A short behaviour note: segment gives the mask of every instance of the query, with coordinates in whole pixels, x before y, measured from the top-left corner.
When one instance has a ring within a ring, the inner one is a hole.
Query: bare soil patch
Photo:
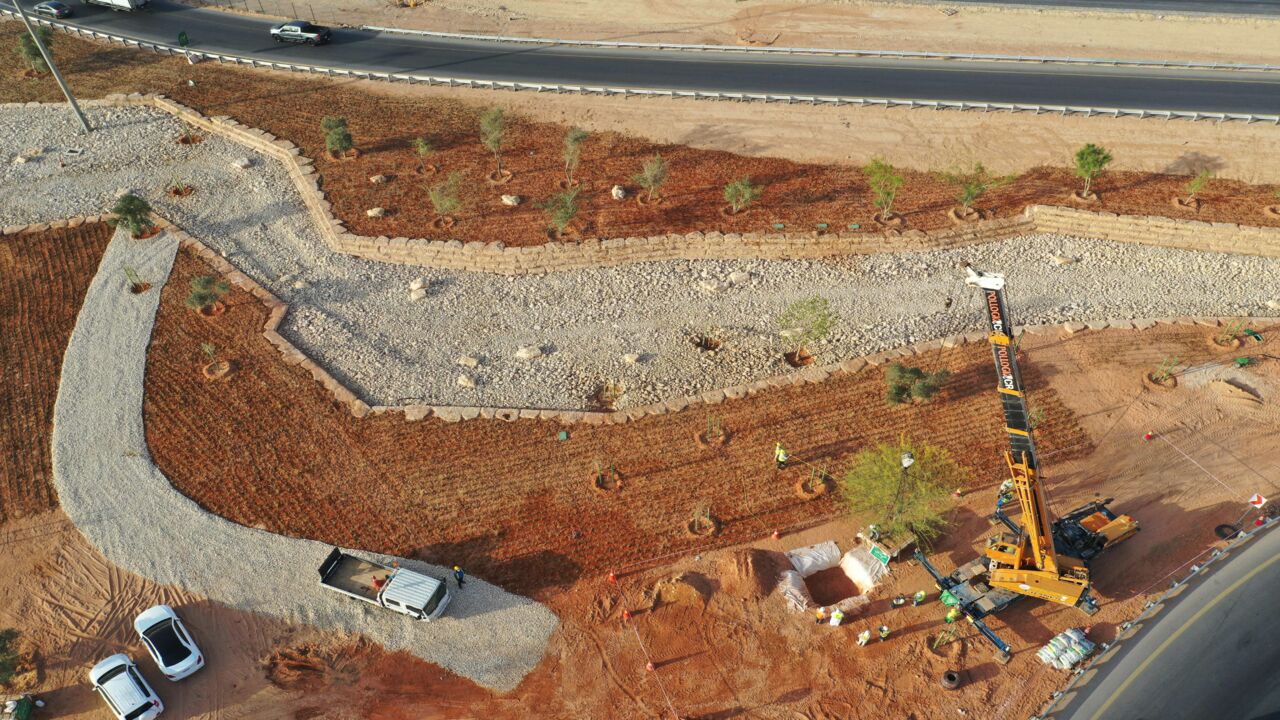
[[[840,601],[858,594],[858,588],[839,566],[820,571],[805,578],[805,584],[814,602],[821,606],[830,606]]]
[[[5,378],[0,384],[0,522],[54,508],[58,504],[52,481],[50,457],[50,430],[63,353],[85,294],[113,230],[102,222],[74,228],[0,236],[0,328],[0,364]]]

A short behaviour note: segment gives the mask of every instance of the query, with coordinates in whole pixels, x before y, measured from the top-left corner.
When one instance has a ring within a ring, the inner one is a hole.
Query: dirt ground
[[[995,54],[1119,58],[1196,59],[1260,63],[1280,60],[1275,18],[1192,17],[1163,14],[985,6],[949,6],[944,3],[842,2],[770,2],[762,0],[699,0],[695,2],[644,0],[628,4],[624,14],[606,0],[549,1],[545,0],[431,0],[411,9],[385,0],[300,0],[291,5],[284,0],[250,0],[248,8],[281,15],[301,14],[330,22],[529,37],[800,47],[951,51]]]

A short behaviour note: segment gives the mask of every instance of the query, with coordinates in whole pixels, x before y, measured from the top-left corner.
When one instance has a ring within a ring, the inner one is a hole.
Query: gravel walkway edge
[[[146,445],[143,422],[145,359],[160,298],[158,290],[135,296],[125,290],[124,267],[132,267],[161,286],[171,271],[179,242],[170,232],[141,243],[119,231],[110,243],[86,295],[65,354],[55,407],[52,446],[54,479],[62,507],[88,540],[114,564],[158,583],[176,585],[232,607],[332,630],[360,633],[394,651],[401,649],[497,691],[511,691],[542,659],[559,619],[546,607],[475,578],[457,595],[442,619],[420,623],[321,588],[315,572],[330,549],[326,544],[280,536],[235,524],[207,512],[177,491],[153,464]],[[403,559],[403,566],[445,578],[446,568]]]

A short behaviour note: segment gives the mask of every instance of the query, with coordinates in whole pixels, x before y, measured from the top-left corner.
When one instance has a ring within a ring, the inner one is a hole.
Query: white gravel
[[[1040,234],[962,250],[846,258],[833,261],[674,261],[514,278],[375,263],[331,253],[313,230],[299,198],[279,163],[215,136],[196,146],[177,146],[180,125],[162,112],[142,109],[96,110],[96,120],[108,126],[90,137],[75,135],[66,111],[41,108],[0,111],[0,137],[13,138],[9,147],[87,147],[87,153],[59,168],[52,154],[25,165],[0,164],[0,190],[7,197],[0,223],[27,223],[105,210],[119,187],[139,189],[166,216],[211,245],[293,307],[280,331],[372,404],[424,403],[581,409],[604,380],[619,380],[628,388],[622,407],[718,388],[785,372],[775,319],[791,301],[817,294],[829,298],[842,319],[828,340],[816,348],[827,362],[979,328],[980,316],[955,267],[962,261],[1010,277],[1010,297],[1018,324],[1180,315],[1265,316],[1280,284],[1280,262],[1266,258],[1172,250]],[[687,336],[716,327],[726,348],[714,356],[695,350]],[[176,177],[196,185],[195,196],[175,200],[162,195],[162,187]],[[425,297],[410,301],[410,284],[420,276],[427,281]],[[517,350],[533,345],[543,351],[537,359],[517,359]],[[234,158],[253,157],[250,170],[235,169]],[[1059,267],[1050,261],[1055,254],[1079,260]],[[458,367],[463,355],[479,359],[476,368]]]
[[[559,623],[554,614],[541,605],[475,578],[469,581],[438,621],[415,621],[319,587],[317,569],[331,548],[321,543],[284,537],[238,525],[206,512],[176,490],[151,462],[143,430],[143,384],[146,354],[160,294],[156,291],[134,296],[126,290],[123,269],[129,265],[160,285],[170,272],[178,244],[168,233],[145,242],[133,241],[122,231],[113,238],[91,283],[66,351],[55,409],[52,450],[55,483],[63,509],[82,532],[114,564],[156,582],[179,586],[229,606],[324,628],[362,634],[392,650],[404,650],[495,690],[510,691],[543,657],[550,636]],[[443,578],[449,574],[445,568],[402,559],[403,566]]]

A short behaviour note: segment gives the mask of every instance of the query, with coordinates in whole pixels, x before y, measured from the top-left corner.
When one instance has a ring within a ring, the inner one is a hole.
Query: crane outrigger
[[[966,284],[981,289],[1009,445],[1005,458],[1011,474],[1012,489],[1022,509],[1016,522],[998,503],[994,516],[1011,531],[990,541],[984,555],[943,576],[919,550],[914,556],[936,580],[938,587],[955,597],[958,608],[997,649],[997,660],[1008,662],[1011,649],[982,619],[1003,609],[1019,597],[1028,596],[1075,607],[1091,615],[1098,609],[1090,595],[1088,562],[1102,551],[1134,535],[1139,529],[1137,521],[1126,515],[1117,515],[1108,508],[1113,499],[1091,502],[1052,520],[1039,474],[1039,466],[1013,339],[1013,328],[1004,297],[1004,276],[966,269]]]

